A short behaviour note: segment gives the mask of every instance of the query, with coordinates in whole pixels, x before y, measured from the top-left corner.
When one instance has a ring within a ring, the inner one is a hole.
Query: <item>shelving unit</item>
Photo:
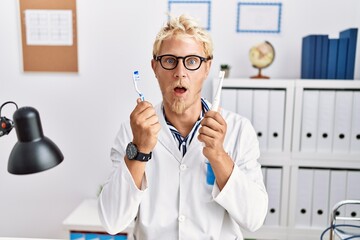
[[[244,232],[245,238],[258,239],[272,239],[283,240],[287,239],[291,240],[300,239],[319,239],[321,234],[326,229],[326,225],[322,228],[309,226],[310,227],[300,227],[296,225],[296,206],[299,180],[298,178],[300,169],[326,169],[349,170],[360,170],[360,149],[355,153],[327,153],[305,152],[301,151],[301,138],[302,124],[303,102],[304,91],[313,90],[326,91],[330,90],[339,91],[360,91],[360,81],[328,80],[261,80],[239,79],[225,79],[223,83],[223,97],[221,105],[226,109],[227,101],[234,101],[225,96],[227,90],[240,90],[244,89],[259,90],[285,90],[284,126],[283,127],[283,146],[282,150],[277,152],[261,151],[261,156],[259,160],[263,167],[276,167],[282,169],[279,223],[275,226],[269,226],[265,225],[259,230],[254,233]],[[214,78],[213,85],[213,89],[216,89],[218,80]],[[258,108],[252,111],[259,111]],[[256,127],[254,123],[255,131]]]

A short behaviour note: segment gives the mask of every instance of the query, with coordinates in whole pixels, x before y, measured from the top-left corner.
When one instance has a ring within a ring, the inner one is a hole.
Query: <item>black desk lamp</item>
[[[8,172],[15,174],[28,174],[40,172],[51,168],[59,164],[63,161],[64,157],[59,148],[48,138],[44,136],[38,111],[34,108],[30,107],[23,107],[18,109],[16,103],[9,101],[1,105],[0,110],[0,137],[9,134],[13,127],[15,127],[17,135],[18,141],[11,151],[8,163]],[[1,110],[5,105],[11,103],[15,105],[17,110],[15,112],[13,116],[13,121],[1,115]]]

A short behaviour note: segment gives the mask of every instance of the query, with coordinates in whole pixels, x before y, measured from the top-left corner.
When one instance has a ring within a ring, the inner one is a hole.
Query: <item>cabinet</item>
[[[100,221],[98,214],[97,203],[97,199],[85,199],[63,222],[63,226],[67,231],[69,235],[69,240],[79,240],[92,239],[96,240],[100,239],[113,240],[132,240],[133,223],[121,233],[113,236],[108,234],[103,227]]]
[[[269,193],[269,211],[263,227],[254,233],[244,232],[246,238],[265,239],[319,239],[321,234],[326,228],[329,222],[328,214],[336,201],[354,197],[354,192],[359,192],[359,188],[353,183],[360,180],[360,81],[326,80],[260,80],[238,79],[224,79],[221,104],[222,108],[237,112],[251,120],[258,135],[261,156],[259,160],[263,167],[264,180]],[[214,93],[217,88],[218,80],[214,78],[213,85]],[[353,212],[348,214],[359,216],[360,212]],[[360,198],[358,193],[355,197]]]

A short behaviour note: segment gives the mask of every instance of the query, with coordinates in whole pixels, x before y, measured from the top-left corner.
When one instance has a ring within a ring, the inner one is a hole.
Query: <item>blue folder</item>
[[[349,39],[347,38],[339,38],[338,41],[338,49],[337,66],[336,79],[346,79],[346,69],[347,65],[348,47]]]
[[[315,50],[316,44],[316,35],[308,35],[308,36],[302,38],[302,49],[301,70],[301,78],[304,79],[314,79],[315,77],[315,54],[316,48]]]
[[[338,39],[329,39],[328,48],[328,55],[327,74],[327,79],[336,79],[337,62],[338,46]]]
[[[356,28],[350,28],[340,32],[340,38],[347,38],[348,40],[348,45],[347,62],[346,66],[345,75],[344,79],[354,79],[354,75],[355,59],[356,53],[357,37],[358,29]]]

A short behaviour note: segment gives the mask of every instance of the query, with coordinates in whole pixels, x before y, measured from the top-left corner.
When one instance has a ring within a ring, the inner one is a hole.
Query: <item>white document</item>
[[[236,112],[236,105],[237,101],[236,98],[237,94],[236,89],[222,89],[220,107],[223,109],[230,110],[228,111]]]
[[[347,171],[345,170],[331,170],[330,177],[330,183],[329,204],[329,213],[333,211],[332,210],[336,203],[346,199],[346,193],[347,185],[346,187],[347,181]],[[344,208],[340,208],[339,210],[340,210],[338,214],[341,216],[344,216]]]
[[[284,122],[285,114],[285,90],[271,90],[269,98],[269,111],[268,142],[268,152],[281,152],[283,149]]]
[[[348,171],[347,174],[347,178],[346,199],[349,200],[360,200],[360,186],[359,188],[360,180],[360,171]],[[350,205],[350,204],[345,206],[345,215],[348,217],[360,217],[360,209],[359,205]]]
[[[350,152],[353,153],[359,154],[360,152],[360,91],[354,91],[353,94],[353,98],[352,117],[351,134],[350,139],[351,137],[350,144]]]
[[[313,189],[312,212],[312,222],[311,226],[315,228],[326,229],[329,223],[329,211],[328,213],[329,205],[329,200],[330,178],[330,170],[324,169],[314,169]]]
[[[72,10],[51,10],[33,9],[25,10],[26,34],[26,45],[50,45],[65,46],[69,46],[73,45],[73,28]]]
[[[324,153],[331,153],[332,149],[334,122],[334,115],[335,95],[335,91],[319,91],[319,106],[318,117],[317,148],[317,152]]]
[[[314,170],[310,169],[302,169],[300,168],[298,173],[298,177],[297,182],[298,180],[297,189],[297,197],[295,217],[295,226],[298,227],[310,227],[311,225],[311,212],[312,202],[313,182]]]
[[[266,173],[266,186],[269,198],[268,214],[267,215],[264,224],[270,226],[279,226],[280,224],[280,210],[281,202],[282,170],[281,168],[267,168]]]
[[[249,89],[238,89],[237,92],[237,113],[238,113],[242,116],[248,119],[252,122],[253,102],[253,90]]]
[[[333,153],[348,153],[350,149],[350,141],[351,121],[353,97],[353,91],[336,91],[335,109],[334,124],[334,130],[333,149]]]
[[[317,126],[318,104],[319,92],[318,90],[305,90],[303,93],[302,119],[301,135],[300,152],[316,152]]]
[[[260,151],[267,151],[268,129],[268,121],[269,99],[269,90],[254,90],[253,94],[254,94],[253,102],[254,100],[253,109],[253,125],[258,137]]]

